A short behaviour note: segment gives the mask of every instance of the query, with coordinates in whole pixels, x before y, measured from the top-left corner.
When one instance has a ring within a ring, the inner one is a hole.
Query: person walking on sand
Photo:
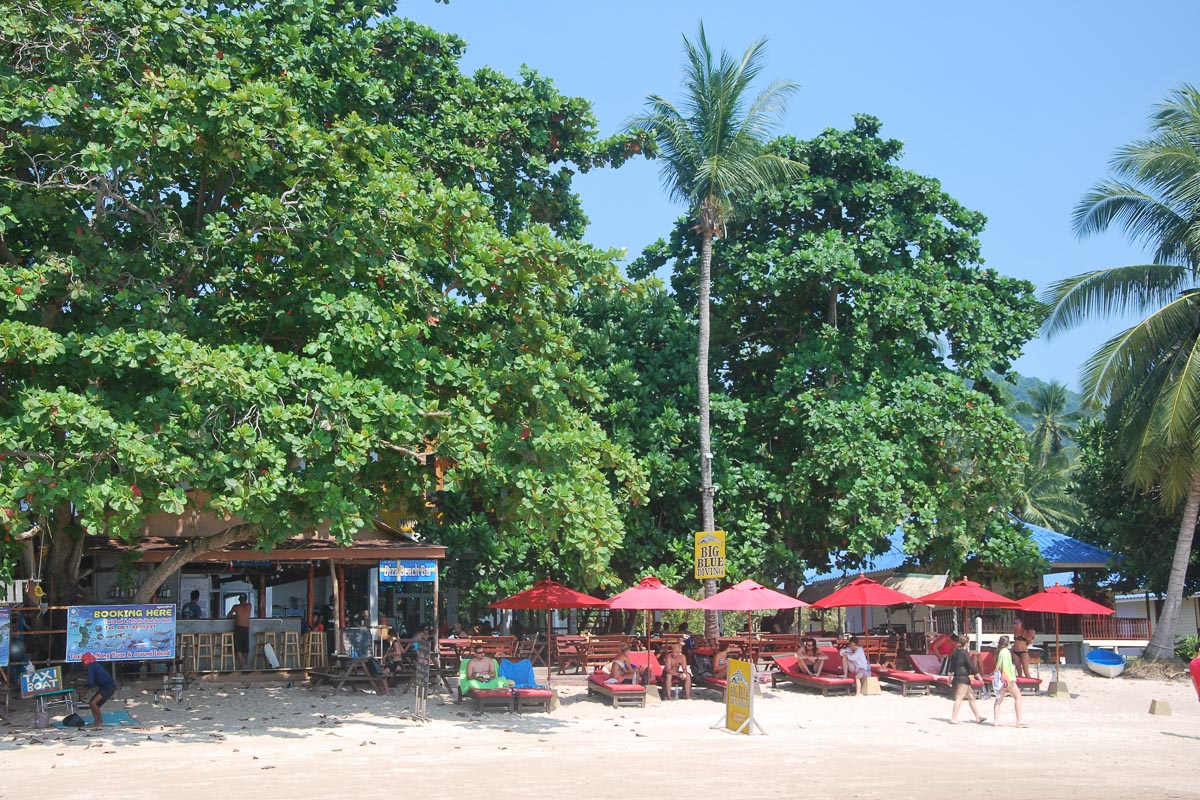
[[[96,690],[89,703],[93,718],[93,727],[98,728],[104,725],[101,707],[116,692],[116,684],[106,668],[98,662],[94,654],[89,652],[82,655],[81,662],[87,669],[86,684],[87,689],[95,688]]]
[[[243,672],[248,670],[249,656],[249,643],[250,623],[252,608],[245,594],[240,594],[238,603],[232,608],[227,616],[234,619],[234,649],[240,668]]]
[[[997,645],[993,686],[996,696],[993,714],[994,720],[993,724],[999,726],[1004,724],[1000,721],[1000,709],[1006,695],[1013,696],[1016,721],[1017,727],[1026,727],[1023,723],[1021,717],[1021,698],[1019,689],[1016,683],[1016,672],[1011,653],[1008,647],[1009,641],[1008,636],[1001,636]]]
[[[964,698],[967,700],[977,723],[982,723],[986,720],[981,717],[977,708],[971,683],[972,675],[983,680],[975,661],[971,658],[968,650],[969,638],[964,635],[959,635],[956,640],[957,646],[951,655],[949,663],[950,672],[954,689],[954,700],[950,722],[958,725],[958,715]]]

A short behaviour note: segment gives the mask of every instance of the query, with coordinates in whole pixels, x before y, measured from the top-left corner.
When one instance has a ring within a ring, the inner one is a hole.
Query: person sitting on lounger
[[[486,655],[482,646],[476,646],[473,656],[466,666],[465,679],[459,689],[464,695],[472,689],[507,689],[513,687],[513,681],[504,678],[498,674],[498,664],[494,659]]]
[[[828,656],[819,649],[815,639],[811,637],[804,637],[800,643],[800,647],[797,653],[797,670],[814,676],[819,675]]]
[[[847,647],[843,650],[842,657],[843,664],[842,671],[843,677],[850,677],[854,679],[855,696],[859,695],[865,685],[865,681],[871,674],[870,665],[864,650],[859,645],[858,636],[851,636]]]
[[[617,658],[609,663],[607,672],[609,676],[604,683],[638,683],[637,677],[638,671],[633,664],[629,654],[630,649],[628,645],[622,645],[619,650]]]
[[[671,651],[664,657],[663,671],[666,700],[672,700],[672,683],[681,684],[683,688],[683,697],[690,700],[691,676],[688,670],[687,658],[683,655],[681,642],[676,642],[671,645]]]
[[[711,676],[712,677],[724,680],[728,677],[729,647],[729,643],[721,643],[713,657],[713,666]]]

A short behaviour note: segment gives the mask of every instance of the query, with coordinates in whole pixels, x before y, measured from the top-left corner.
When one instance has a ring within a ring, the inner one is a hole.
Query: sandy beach
[[[885,689],[883,696],[827,698],[793,688],[764,686],[755,713],[767,735],[739,736],[711,728],[724,711],[715,693],[698,691],[692,701],[650,702],[646,708],[613,708],[587,696],[580,676],[557,680],[562,705],[551,714],[474,714],[472,704],[455,704],[447,694],[429,697],[430,723],[411,720],[412,695],[387,695],[240,681],[192,685],[182,703],[156,703],[150,683],[125,685],[107,708],[127,711],[138,724],[92,730],[33,729],[31,705],[19,703],[0,725],[0,798],[281,798],[426,796],[490,798],[639,796],[666,797],[761,794],[863,798],[954,798],[1002,793],[1026,798],[1200,798],[1200,784],[1193,771],[1200,740],[1200,705],[1190,683],[1097,677],[1078,669],[1066,669],[1071,698],[1024,697],[1026,729],[1013,728],[1011,700],[1004,705],[1004,727],[993,727],[991,701],[982,706],[989,723],[949,725],[950,701],[942,696],[905,698]],[[1149,715],[1152,698],[1169,702],[1172,716]]]

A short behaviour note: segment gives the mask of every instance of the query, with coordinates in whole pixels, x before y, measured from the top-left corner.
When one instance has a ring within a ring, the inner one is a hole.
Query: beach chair
[[[786,682],[805,688],[816,689],[826,696],[837,693],[854,694],[855,679],[841,676],[842,662],[840,653],[834,648],[820,648],[827,657],[823,663],[821,672],[815,676],[797,670],[797,659],[793,656],[777,655],[774,660],[777,670],[771,673],[772,687],[782,682]]]
[[[630,660],[640,673],[647,677],[647,682],[658,687],[660,696],[663,696],[665,689],[665,679],[664,670],[656,655],[652,652],[640,651],[632,651],[629,655]],[[682,682],[674,685],[682,687]]]
[[[980,671],[985,681],[990,685],[995,669],[995,652],[990,652],[977,653]],[[1035,678],[1027,678],[1018,676],[1015,680],[1019,690],[1022,695],[1036,696],[1040,694],[1041,679]]]
[[[528,659],[511,661],[503,658],[499,666],[499,674],[506,679],[512,680],[514,684],[510,691],[513,699],[513,709],[519,714],[528,711],[551,711],[554,697],[553,691],[536,683],[532,662]]]
[[[933,686],[939,691],[945,694],[952,695],[954,691],[952,676],[943,673],[944,660],[941,656],[928,654],[909,654],[909,659],[917,673],[924,675],[934,681]],[[986,686],[985,682],[975,678],[971,678],[971,686],[973,695],[977,698],[982,697]]]
[[[646,706],[646,686],[640,684],[624,683],[616,684],[607,682],[610,677],[607,672],[598,670],[589,674],[587,682],[587,696],[599,695],[607,699],[614,708],[626,705]],[[634,654],[630,653],[631,660],[636,666],[638,662],[633,659]],[[658,671],[661,675],[661,666]]]
[[[903,696],[927,695],[936,682],[929,676],[920,672],[872,666],[872,673],[883,683],[898,688]]]
[[[512,690],[507,688],[469,688],[465,696],[475,700],[477,712],[499,711],[513,711],[514,697]],[[467,669],[470,659],[462,659],[459,668],[458,698],[461,703],[464,697],[462,688],[467,682]],[[493,658],[494,675],[499,675],[500,666]]]

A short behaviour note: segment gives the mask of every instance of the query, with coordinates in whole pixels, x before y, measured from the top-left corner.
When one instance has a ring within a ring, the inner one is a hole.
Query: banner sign
[[[411,582],[434,582],[437,577],[437,561],[430,559],[407,559],[403,560],[380,560],[379,565],[379,582],[384,583]]]
[[[753,711],[754,677],[751,662],[732,659],[728,660],[726,699],[726,728],[735,732],[749,734]]]
[[[9,664],[10,642],[11,607],[4,605],[0,607],[0,667],[4,667]]]
[[[173,603],[152,605],[68,606],[66,661],[79,661],[84,653],[91,652],[99,661],[174,659],[176,636],[176,607]]]
[[[726,533],[722,530],[695,533],[695,578],[700,580],[725,578],[726,574]]]

